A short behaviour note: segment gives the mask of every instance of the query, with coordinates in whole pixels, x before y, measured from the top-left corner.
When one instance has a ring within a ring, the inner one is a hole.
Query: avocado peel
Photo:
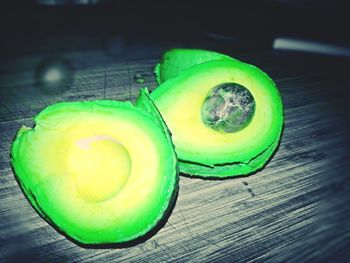
[[[178,49],[174,48],[164,53],[161,62],[156,65],[154,70],[158,84],[165,82],[167,80],[177,76],[187,69],[188,69],[196,65],[210,61],[224,59],[234,60],[234,59],[226,55],[216,52],[197,49]]]

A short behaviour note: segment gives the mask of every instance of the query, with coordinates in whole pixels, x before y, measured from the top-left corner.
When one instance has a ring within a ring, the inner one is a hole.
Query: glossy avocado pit
[[[246,127],[253,117],[255,110],[255,101],[252,95],[247,88],[237,83],[223,83],[216,86],[211,90],[205,99],[201,110],[201,114],[204,124],[212,129],[228,133],[236,132]]]
[[[146,89],[142,89],[135,105],[128,102],[101,100],[81,102],[68,102],[55,104],[47,107],[34,118],[36,124],[33,128],[27,127],[20,128],[11,147],[11,161],[15,174],[24,193],[37,212],[48,222],[72,239],[82,244],[104,244],[121,243],[134,240],[151,232],[165,217],[174,203],[178,187],[178,163],[169,132],[163,120],[152,102]]]

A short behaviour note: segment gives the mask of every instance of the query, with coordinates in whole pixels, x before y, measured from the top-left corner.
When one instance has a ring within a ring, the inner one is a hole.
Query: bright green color
[[[155,72],[160,86],[152,92],[151,97],[161,113],[171,132],[180,164],[180,171],[187,174],[208,177],[226,177],[249,174],[262,168],[270,158],[278,145],[281,136],[283,125],[283,108],[281,98],[275,83],[262,71],[256,67],[215,52],[196,50],[173,49],[164,54],[162,62],[156,66]],[[255,101],[255,113],[249,124],[243,129],[233,133],[226,133],[206,126],[201,119],[201,110],[206,97],[215,86],[228,82],[233,82],[243,86],[249,90]]]
[[[159,113],[150,99],[147,89],[142,89],[135,107],[131,103],[104,100],[96,101],[59,103],[46,108],[34,118],[36,124],[34,128],[22,127],[19,131],[11,149],[11,162],[18,180],[26,196],[37,212],[46,220],[78,242],[86,244],[117,243],[133,240],[148,233],[165,216],[175,199],[178,188],[178,168],[177,159],[169,133]]]
[[[164,54],[161,63],[158,63],[155,68],[155,72],[157,81],[160,84],[167,80],[175,77],[181,73],[185,70],[195,65],[214,60],[221,59],[227,59],[234,60],[226,55],[215,52],[203,50],[189,49],[172,49]]]

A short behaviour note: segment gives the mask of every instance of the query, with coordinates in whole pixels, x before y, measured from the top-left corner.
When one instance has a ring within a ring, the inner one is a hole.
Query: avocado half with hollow
[[[151,98],[161,113],[172,134],[173,140],[180,164],[180,171],[187,174],[208,177],[226,177],[249,174],[263,167],[270,158],[278,145],[281,136],[283,125],[283,108],[281,98],[275,83],[262,71],[256,67],[242,62],[219,53],[201,50],[174,49],[165,53],[161,62],[156,66],[155,73],[160,86],[151,93]]]
[[[11,149],[11,162],[20,185],[31,204],[42,217],[78,242],[86,244],[118,243],[132,240],[144,235],[156,226],[170,208],[175,199],[178,186],[178,175],[177,158],[167,128],[149,97],[147,90],[142,90],[135,106],[128,102],[102,100],[98,101],[60,103],[47,107],[35,117],[35,128],[21,127]]]

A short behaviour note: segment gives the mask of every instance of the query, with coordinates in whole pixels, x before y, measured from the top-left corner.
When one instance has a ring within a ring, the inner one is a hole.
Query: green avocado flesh
[[[177,159],[168,129],[150,98],[147,90],[143,88],[135,106],[128,102],[102,100],[98,101],[60,103],[47,107],[34,118],[36,124],[33,128],[21,127],[12,145],[11,152],[11,162],[21,188],[32,205],[41,216],[71,238],[83,244],[121,243],[135,239],[146,234],[162,220],[173,204],[178,188],[178,168]]]
[[[256,67],[219,53],[200,50],[174,49],[165,53],[161,62],[156,66],[155,71],[159,85],[151,94],[151,98],[161,113],[171,133],[180,164],[180,171],[187,174],[205,177],[226,177],[250,174],[262,168],[268,161],[278,146],[283,127],[283,105],[278,89],[270,77],[262,71]],[[214,92],[219,87],[223,87],[221,92]],[[210,100],[214,93],[215,100]]]

